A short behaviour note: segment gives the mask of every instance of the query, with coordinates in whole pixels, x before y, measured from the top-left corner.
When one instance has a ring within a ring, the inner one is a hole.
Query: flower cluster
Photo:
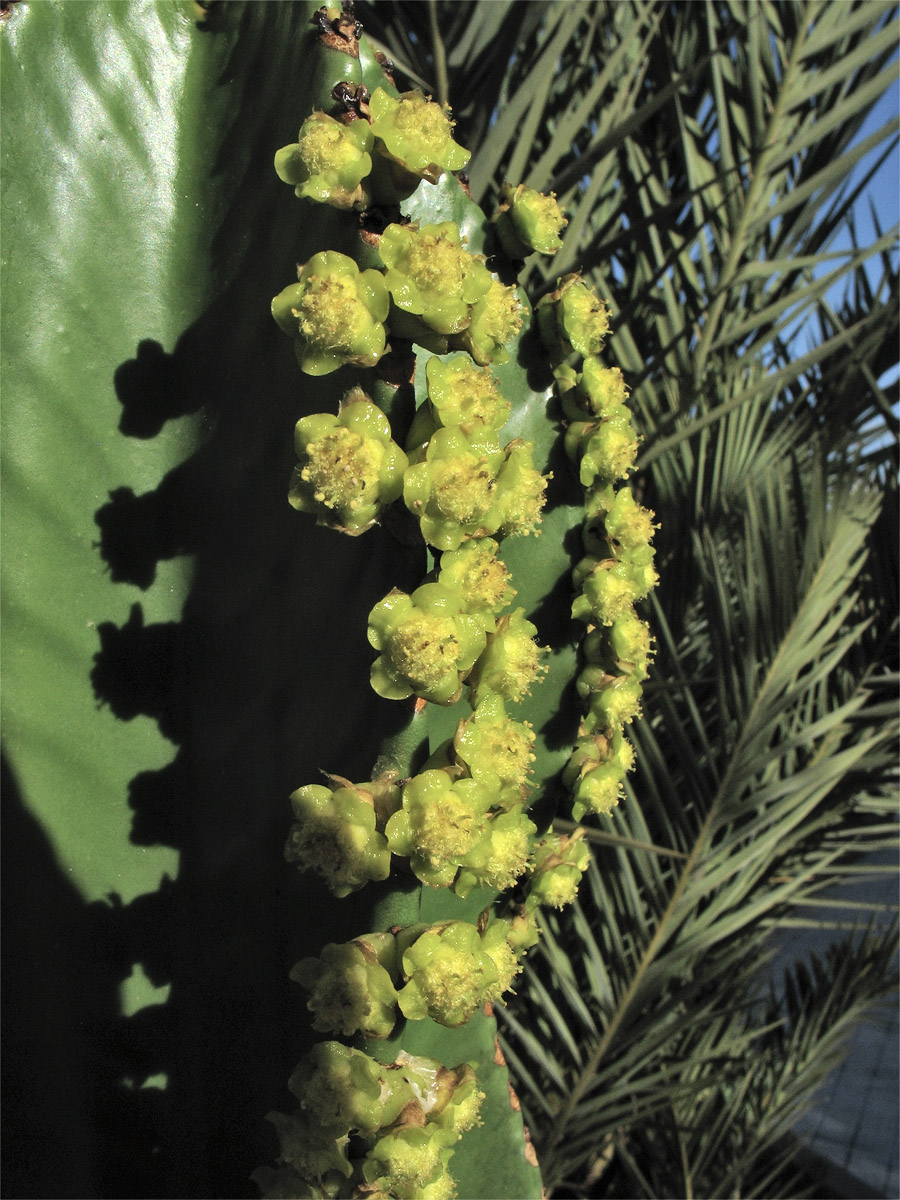
[[[462,170],[471,154],[453,141],[449,111],[415,90],[395,98],[379,87],[368,101],[365,120],[355,113],[343,122],[320,111],[312,112],[300,129],[297,142],[285,146],[275,154],[275,169],[280,179],[295,187],[296,195],[342,209],[363,209],[374,203],[392,203],[411,194],[423,178],[435,184],[443,171]]]
[[[511,991],[525,954],[537,942],[540,909],[571,904],[590,857],[582,829],[566,835],[539,828],[529,813],[537,734],[514,710],[547,671],[544,650],[502,557],[504,539],[538,534],[548,486],[530,442],[501,436],[513,412],[501,384],[530,309],[522,293],[488,266],[559,250],[566,221],[555,199],[523,186],[506,188],[482,253],[474,253],[454,220],[404,219],[397,203],[467,165],[469,154],[454,142],[449,111],[420,93],[350,85],[349,78],[335,89],[346,110],[339,118],[316,110],[303,123],[296,142],[277,151],[275,171],[302,199],[331,205],[363,223],[359,260],[329,249],[312,255],[271,305],[276,322],[294,339],[297,358],[307,376],[374,367],[396,347],[377,384],[347,391],[337,413],[313,413],[297,421],[290,504],[343,533],[361,535],[395,505],[402,536],[428,546],[432,571],[410,594],[394,587],[368,614],[372,688],[382,698],[445,706],[468,701],[454,731],[414,773],[411,761],[376,766],[363,784],[334,775],[296,789],[286,859],[317,874],[336,898],[393,878],[451,891],[482,911],[476,922],[453,918],[376,930],[298,961],[290,976],[303,987],[314,1030],[335,1039],[394,1037],[401,1022],[429,1020],[455,1030]],[[598,361],[610,325],[606,307],[578,275],[568,275],[532,314],[555,373],[566,428],[565,445],[585,492],[584,554],[576,569],[573,614],[588,627],[576,689],[584,707],[578,738],[562,778],[575,794],[574,816],[610,811],[635,756],[622,731],[637,713],[651,654],[649,633],[633,606],[653,587],[652,516],[621,483],[634,466],[638,443],[621,374]],[[451,1200],[456,1192],[447,1166],[459,1137],[478,1122],[482,1095],[475,1063],[453,1068],[402,1053],[388,1066],[337,1039],[317,1044],[288,1083],[300,1106],[292,1114],[270,1113],[281,1143],[278,1165],[254,1174],[265,1196],[361,1196]],[[414,389],[422,403],[402,427],[376,403],[410,342],[421,347]],[[357,36],[351,14],[338,18],[324,7],[318,24],[342,22],[337,37]]]
[[[479,364],[508,361],[508,346],[521,328],[525,308],[514,287],[504,285],[488,270],[484,256],[468,253],[454,221],[422,226],[397,222],[387,225],[377,242],[383,269],[360,271],[352,259],[333,251],[321,252],[299,267],[299,282],[284,289],[271,303],[275,320],[296,339],[299,364],[306,373],[321,376],[344,365],[373,366],[388,349],[387,335],[412,340],[438,354],[464,349]],[[373,205],[393,204],[410,195],[423,180],[435,184],[443,172],[462,169],[471,155],[452,140],[452,122],[446,109],[415,90],[396,97],[378,87],[360,108],[339,120],[322,111],[312,112],[299,131],[298,141],[282,148],[275,156],[276,173],[301,197],[345,209],[369,210]],[[532,192],[516,206],[524,213],[553,200]]]
[[[297,1067],[287,1085],[300,1104],[292,1114],[269,1113],[281,1146],[277,1168],[259,1168],[252,1176],[266,1196],[380,1195],[409,1200],[450,1200],[456,1193],[447,1165],[461,1136],[478,1122],[483,1093],[479,1088],[473,1065],[466,1063],[451,1069],[432,1059],[401,1054],[388,1066],[335,1040],[319,1043]]]
[[[407,860],[410,871],[426,885],[451,888],[464,897],[476,886],[502,891],[512,887],[528,869],[536,828],[525,812],[534,737],[531,727],[506,716],[501,697],[492,694],[467,718],[460,721],[454,738],[437,749],[421,772],[402,782],[389,777],[357,785],[334,777],[330,786],[312,784],[299,788],[292,796],[295,819],[285,849],[286,858],[303,870],[316,871],[336,896],[345,896],[372,880],[386,879],[391,870],[391,855]]]
[[[639,714],[642,688],[653,651],[648,627],[635,611],[635,604],[646,597],[657,581],[651,544],[654,514],[637,502],[630,487],[620,485],[634,467],[638,443],[627,402],[629,396],[620,370],[603,366],[597,355],[609,327],[606,307],[577,275],[571,275],[538,306],[541,336],[552,361],[563,411],[569,422],[564,443],[584,489],[585,519],[582,532],[585,554],[572,573],[575,592],[571,615],[587,625],[582,668],[575,683],[585,710],[576,744],[563,776],[574,796],[573,815],[577,821],[587,814],[606,814],[618,803],[625,777],[635,758],[621,730]],[[580,371],[568,360],[576,354],[582,358]]]

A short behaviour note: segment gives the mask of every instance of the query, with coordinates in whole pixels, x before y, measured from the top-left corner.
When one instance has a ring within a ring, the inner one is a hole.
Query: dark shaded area
[[[282,857],[291,818],[289,793],[327,769],[366,779],[382,740],[405,716],[370,692],[367,611],[394,585],[411,591],[424,574],[424,550],[401,545],[379,528],[356,540],[317,527],[286,504],[294,422],[305,412],[334,409],[351,380],[345,372],[312,383],[300,374],[290,344],[268,315],[270,299],[290,278],[298,258],[337,241],[327,215],[302,227],[295,196],[272,176],[272,149],[296,137],[296,104],[276,112],[239,102],[221,147],[212,192],[228,199],[211,241],[219,292],[170,353],[144,338],[113,376],[124,436],[152,438],[173,418],[199,414],[185,426],[185,460],[143,496],[124,478],[96,513],[100,554],[113,582],[150,587],[161,560],[189,554],[193,580],[179,622],[155,623],[137,602],[121,627],[97,612],[98,648],[86,665],[97,699],[121,721],[150,716],[173,745],[172,761],[158,770],[136,761],[124,804],[134,813],[130,840],[138,846],[166,845],[179,851],[178,877],[126,903],[116,896],[85,905],[4,767],[5,838],[7,1052],[4,1071],[5,1195],[19,1197],[249,1197],[258,1194],[248,1175],[277,1153],[265,1112],[291,1104],[285,1083],[311,1035],[301,992],[286,976],[297,958],[320,949],[324,934],[341,941],[368,927],[366,914],[381,897],[377,887],[338,906],[316,880],[305,881]],[[245,100],[263,71],[301,79],[294,6],[224,5],[203,38],[226,37],[233,48],[221,81]],[[138,964],[154,986],[171,988],[165,1001],[122,1016],[119,989]],[[261,186],[273,200],[259,220]]]

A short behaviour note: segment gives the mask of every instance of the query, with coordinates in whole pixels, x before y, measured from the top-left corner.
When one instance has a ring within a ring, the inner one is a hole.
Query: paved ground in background
[[[832,1184],[850,1200],[868,1195],[897,1200],[900,1195],[900,1038],[900,1013],[895,995],[882,1012],[875,1014],[853,1034],[845,1060],[832,1072],[819,1094],[815,1108],[799,1121],[795,1131],[803,1137],[812,1153],[837,1167]],[[860,914],[864,920],[868,913],[852,910],[853,901],[898,906],[898,872],[879,874],[830,894],[848,903],[848,913],[836,913],[836,919],[852,922]],[[800,955],[810,948],[820,952],[839,936],[832,931],[786,929],[779,934],[781,946],[776,968],[786,959]],[[898,863],[887,853],[873,860],[882,864]],[[854,1180],[863,1186],[851,1192],[846,1189]]]

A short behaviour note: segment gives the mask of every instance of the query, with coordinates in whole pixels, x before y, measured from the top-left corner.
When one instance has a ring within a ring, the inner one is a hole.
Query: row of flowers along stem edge
[[[456,1192],[447,1166],[457,1140],[477,1122],[481,1096],[475,1063],[448,1068],[435,1060],[403,1054],[388,1066],[336,1038],[386,1038],[400,1018],[457,1027],[508,990],[538,932],[535,917],[541,905],[563,906],[573,899],[589,856],[581,832],[540,836],[528,813],[534,730],[507,714],[544,672],[534,626],[521,608],[507,611],[516,593],[499,549],[504,538],[537,533],[547,480],[534,467],[528,441],[500,442],[510,408],[489,365],[504,361],[527,313],[515,290],[489,269],[485,256],[468,253],[455,222],[415,226],[397,218],[360,246],[364,265],[331,249],[313,255],[272,303],[273,316],[294,341],[301,370],[318,377],[347,364],[370,369],[390,352],[389,338],[427,349],[427,397],[399,445],[386,415],[359,387],[346,393],[337,414],[319,413],[299,420],[290,502],[326,524],[356,537],[401,503],[437,560],[434,572],[410,595],[394,589],[370,613],[368,638],[376,653],[371,686],[385,698],[451,704],[467,690],[472,713],[412,778],[390,770],[358,785],[338,776],[297,789],[286,855],[303,869],[314,869],[339,898],[388,875],[401,859],[418,881],[465,895],[480,886],[502,894],[475,924],[457,920],[372,932],[297,963],[291,975],[307,989],[314,1028],[335,1038],[317,1045],[288,1082],[301,1105],[293,1114],[270,1114],[280,1139],[279,1166],[254,1173],[263,1195],[450,1197]],[[621,374],[597,358],[609,326],[606,307],[576,274],[540,301],[534,313],[567,418],[566,446],[585,491],[584,557],[576,568],[573,615],[588,626],[577,687],[586,708],[564,779],[574,793],[573,817],[610,812],[634,756],[621,730],[636,715],[650,654],[649,633],[633,607],[653,587],[652,517],[619,482],[632,470],[637,445]],[[382,211],[466,164],[470,155],[453,141],[449,113],[416,91],[398,96],[388,80],[374,91],[346,82],[335,89],[340,118],[316,110],[303,122],[297,142],[277,152],[275,170],[303,198],[353,212]],[[512,260],[558,250],[565,221],[553,196],[508,187],[492,224],[498,253]],[[325,42],[331,32],[351,46],[360,31],[350,15],[323,8],[315,18]]]

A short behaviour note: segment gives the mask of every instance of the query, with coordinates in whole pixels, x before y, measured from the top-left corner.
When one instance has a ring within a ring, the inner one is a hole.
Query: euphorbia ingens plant
[[[339,1039],[320,1043],[297,1067],[289,1086],[301,1105],[293,1115],[272,1114],[281,1144],[278,1168],[261,1168],[254,1176],[266,1196],[453,1197],[453,1152],[470,1131],[501,1116],[488,1097],[495,1064],[489,1038],[476,1059],[452,1062],[447,1039],[511,992],[525,952],[538,940],[541,907],[562,908],[573,900],[590,857],[583,831],[555,833],[546,800],[560,780],[570,791],[570,815],[606,814],[616,804],[634,757],[623,728],[638,715],[653,646],[635,606],[653,586],[652,515],[622,482],[634,468],[638,442],[622,374],[598,359],[609,330],[608,308],[579,274],[565,276],[534,310],[512,279],[519,259],[560,250],[566,220],[554,196],[509,185],[492,223],[466,198],[454,175],[470,157],[454,140],[450,112],[419,91],[398,95],[346,15],[323,8],[315,16],[309,55],[337,55],[338,86],[300,118],[299,140],[275,154],[275,170],[306,206],[307,223],[328,205],[347,221],[341,252],[324,242],[271,305],[307,377],[354,372],[337,412],[307,413],[297,421],[290,503],[339,531],[359,536],[378,522],[421,548],[424,576],[411,593],[394,586],[370,611],[371,686],[383,700],[405,703],[434,735],[425,755],[380,758],[367,782],[306,783],[295,792],[287,858],[314,873],[342,904],[364,907],[367,884],[395,890],[406,923],[396,923],[397,905],[372,906],[353,941],[329,944],[294,967],[315,1029]],[[509,540],[534,546],[535,572],[543,570],[541,532],[551,475],[545,466],[557,434],[544,406],[561,410],[571,472],[558,483],[583,502],[582,551],[574,555],[569,596],[548,577],[543,594],[585,639],[573,678],[550,670],[559,646],[543,646],[539,612],[514,600],[534,594],[530,567],[511,570],[505,558]],[[543,729],[525,718],[523,707],[545,687],[558,689],[543,711],[577,700],[567,762],[549,755]],[[396,376],[414,385],[419,411],[400,417],[385,398]],[[544,393],[532,392],[520,356],[525,344],[547,379]],[[406,1029],[422,1028],[426,1057],[405,1051]],[[440,900],[441,918],[419,919],[420,905]],[[449,724],[428,715],[452,708]],[[522,1188],[537,1196],[536,1172]]]

